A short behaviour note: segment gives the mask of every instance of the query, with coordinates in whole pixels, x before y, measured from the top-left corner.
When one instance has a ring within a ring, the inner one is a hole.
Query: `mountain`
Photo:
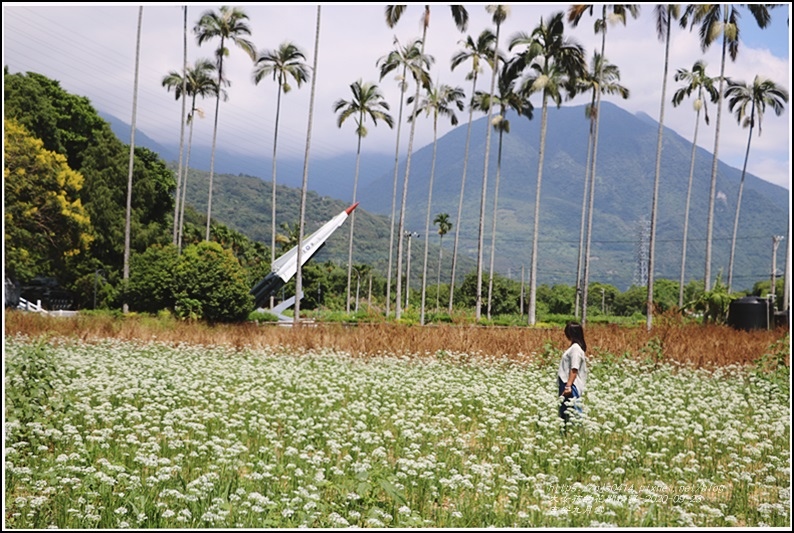
[[[135,145],[147,148],[158,154],[160,158],[167,162],[172,161],[178,161],[179,155],[179,146],[175,149],[168,147],[152,139],[139,129],[136,128],[135,135]],[[131,133],[131,125],[116,117],[98,110],[98,115],[110,124],[111,129],[116,136],[123,142],[129,145]]]
[[[349,192],[349,198],[352,198],[352,177],[355,172],[355,157],[346,154],[319,158],[311,157],[310,168],[322,168],[322,177],[310,180],[310,189],[321,195],[343,196],[340,191]],[[255,176],[270,182],[272,174],[272,158],[263,156],[245,155],[216,149],[215,171],[222,173]],[[361,153],[359,187],[368,185],[378,178],[394,166],[394,156]],[[302,184],[304,159],[278,158],[277,184],[300,188]],[[137,146],[144,146],[159,154],[165,162],[177,164],[179,156],[179,145],[164,145],[152,139],[136,128],[135,142]],[[209,172],[211,156],[211,147],[194,144],[191,149],[190,167]],[[125,143],[129,143],[131,126],[115,116],[100,112],[100,116],[110,123],[112,131]],[[313,177],[317,174],[312,172]]]
[[[659,123],[646,115],[633,115],[606,101],[601,106],[594,206],[590,280],[610,283],[623,290],[632,284],[644,284],[640,251],[647,250],[647,229],[650,219]],[[583,107],[549,108],[540,209],[538,257],[538,284],[575,283],[588,133]],[[511,132],[503,137],[497,224],[496,263],[498,272],[516,272],[530,265],[538,159],[540,118],[531,121],[510,114]],[[785,235],[789,220],[788,191],[750,174],[746,175],[734,269],[734,288],[751,288],[755,282],[766,278],[771,269],[770,252],[772,235]],[[657,219],[655,277],[679,280],[684,214],[691,154],[691,143],[667,127],[664,131]],[[463,124],[438,140],[432,215],[446,211],[456,223],[467,124]],[[712,154],[698,148],[691,205],[685,280],[702,279],[705,267],[705,248]],[[472,256],[476,255],[487,118],[473,122],[459,249]],[[723,271],[726,282],[736,202],[741,171],[719,163],[712,254],[712,274]],[[424,228],[433,145],[418,150],[413,156],[407,198],[406,229]],[[370,211],[386,214],[391,208],[391,197],[380,192],[390,185],[392,177],[386,176],[361,191],[361,201]],[[490,233],[499,136],[494,134],[490,153],[484,258],[489,258]]]
[[[647,239],[655,168],[658,122],[646,114],[634,115],[611,103],[602,102],[594,206],[590,280],[613,284],[622,291],[634,284],[643,285],[646,274],[641,267],[647,259]],[[573,284],[576,277],[588,128],[582,106],[549,109],[539,223],[538,284]],[[530,269],[540,122],[510,115],[511,132],[503,137],[495,265],[498,272],[518,279],[522,268]],[[745,181],[734,270],[734,288],[749,289],[757,281],[766,279],[771,269],[771,236],[785,235],[789,220],[788,191],[748,173]],[[216,189],[213,196],[213,216],[256,240],[270,243],[270,161],[220,152],[216,153]],[[664,133],[657,219],[655,277],[675,280],[679,279],[684,215],[692,143],[666,127]],[[362,155],[362,174],[359,190],[354,261],[371,263],[384,272],[387,260],[394,158]],[[349,205],[356,154],[322,160],[312,159],[306,230],[329,219]],[[459,252],[463,262],[457,271],[460,276],[475,269],[486,130],[486,118],[474,121],[460,233]],[[467,124],[462,124],[439,139],[430,219],[445,211],[456,224]],[[712,154],[698,147],[691,204],[685,280],[703,279],[706,235]],[[741,170],[719,163],[712,254],[712,273],[726,277]],[[414,153],[407,197],[406,230],[423,233],[433,146],[429,144]],[[278,224],[297,221],[299,192],[304,162],[279,160]],[[191,165],[191,185],[188,189],[189,202],[201,212],[206,209],[206,173],[199,170],[209,167],[209,149],[192,148]],[[499,136],[494,134],[489,165],[484,261],[487,266]],[[447,277],[455,229],[444,238],[444,271]],[[436,227],[430,227],[430,265],[438,260]],[[176,161],[179,148],[151,147],[168,161]],[[421,263],[422,237],[413,241],[412,268]],[[336,251],[331,256],[346,262],[346,254]],[[136,144],[144,145],[145,135],[136,133]],[[333,239],[346,238],[348,231],[340,230]],[[129,139],[128,125],[120,139]],[[404,177],[404,161],[398,176]]]

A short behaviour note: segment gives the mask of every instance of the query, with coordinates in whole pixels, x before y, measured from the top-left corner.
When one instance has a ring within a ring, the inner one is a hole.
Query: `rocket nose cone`
[[[350,215],[351,212],[356,209],[356,208],[359,204],[359,202],[356,202],[345,210],[346,214]]]

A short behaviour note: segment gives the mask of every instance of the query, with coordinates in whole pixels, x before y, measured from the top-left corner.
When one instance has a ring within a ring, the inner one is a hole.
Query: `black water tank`
[[[746,330],[767,329],[769,324],[768,311],[769,307],[768,300],[759,297],[751,296],[747,296],[732,301],[729,305],[729,310],[727,320],[728,324],[736,329]]]

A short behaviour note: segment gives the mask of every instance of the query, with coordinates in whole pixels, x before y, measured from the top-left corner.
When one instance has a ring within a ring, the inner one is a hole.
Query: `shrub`
[[[246,320],[253,309],[254,304],[245,272],[230,250],[225,250],[217,243],[205,241],[185,248],[177,263],[174,282],[177,314],[183,317],[192,315],[210,322],[236,322]]]
[[[123,294],[131,310],[141,312],[156,313],[163,309],[171,309],[175,306],[174,289],[174,280],[176,265],[179,259],[178,249],[170,244],[166,246],[154,245],[141,254],[133,254],[130,263],[130,277]]]

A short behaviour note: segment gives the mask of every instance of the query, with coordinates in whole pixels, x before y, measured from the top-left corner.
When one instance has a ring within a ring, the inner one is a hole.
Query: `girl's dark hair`
[[[586,343],[584,337],[584,332],[583,328],[579,323],[575,322],[568,322],[565,327],[564,332],[567,338],[573,342],[577,343],[581,347],[583,351],[587,351]]]

